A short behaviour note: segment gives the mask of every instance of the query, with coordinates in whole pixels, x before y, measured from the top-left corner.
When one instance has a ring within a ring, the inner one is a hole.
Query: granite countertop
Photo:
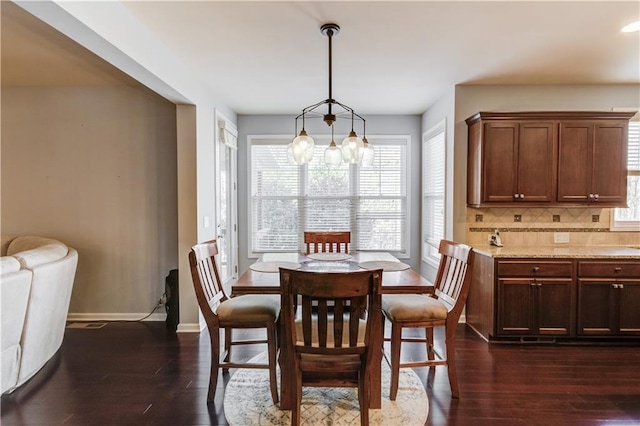
[[[575,258],[596,259],[600,258],[605,259],[635,259],[640,260],[640,247],[611,246],[588,246],[566,245],[532,246],[509,246],[497,247],[489,245],[478,245],[473,247],[478,253],[497,258]]]

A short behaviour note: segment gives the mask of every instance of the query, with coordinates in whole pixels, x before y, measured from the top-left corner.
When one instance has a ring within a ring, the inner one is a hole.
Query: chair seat
[[[420,321],[443,320],[447,318],[448,311],[446,306],[434,298],[424,295],[413,294],[411,295],[383,295],[382,300],[382,308],[388,318],[392,321]]]
[[[218,308],[217,313],[221,326],[224,326],[226,322],[233,323],[245,322],[252,323],[263,323],[267,321],[274,321],[278,318],[280,310],[280,300],[279,296],[263,295],[244,295],[228,299],[221,303]]]

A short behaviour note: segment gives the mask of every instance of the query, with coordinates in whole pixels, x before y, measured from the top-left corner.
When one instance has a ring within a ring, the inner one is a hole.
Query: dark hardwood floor
[[[1,400],[1,425],[206,425],[225,424],[222,402],[227,376],[220,380],[215,402],[208,407],[205,401],[208,381],[210,348],[207,334],[173,334],[166,331],[162,322],[112,323],[98,330],[67,329],[63,347],[47,366],[26,385]],[[429,373],[426,368],[417,370],[422,380],[428,380],[427,391],[430,400],[428,425],[640,425],[640,345],[612,345],[488,344],[461,325],[458,331],[457,352],[461,399],[451,400],[446,370],[442,366]],[[412,350],[402,353],[409,359]],[[248,358],[258,352],[245,353]],[[424,349],[416,348],[413,355]]]

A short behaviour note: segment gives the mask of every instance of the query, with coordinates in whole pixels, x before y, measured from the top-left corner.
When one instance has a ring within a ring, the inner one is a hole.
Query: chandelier
[[[364,118],[354,112],[352,108],[335,100],[332,96],[332,37],[340,32],[340,27],[333,23],[328,23],[321,26],[321,33],[328,37],[329,68],[328,91],[328,98],[304,108],[301,114],[295,118],[295,137],[288,147],[287,154],[291,162],[299,165],[307,163],[313,158],[315,143],[314,139],[308,135],[305,129],[305,117],[322,117],[324,122],[331,127],[331,141],[324,153],[325,164],[329,167],[337,167],[343,162],[369,166],[373,164],[374,150],[371,144],[366,140],[366,122]],[[351,130],[339,148],[334,139],[334,124],[338,118],[351,118]],[[358,137],[354,129],[355,120],[362,122],[363,138]],[[298,135],[298,123],[300,119],[302,123],[302,129]],[[318,111],[320,107],[326,105],[326,113]]]

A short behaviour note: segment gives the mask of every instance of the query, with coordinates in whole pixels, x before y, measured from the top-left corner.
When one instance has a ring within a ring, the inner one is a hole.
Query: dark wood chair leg
[[[426,334],[427,346],[427,352],[428,358],[429,360],[433,360],[435,359],[434,348],[434,331],[433,327],[427,327],[425,330]]]
[[[278,404],[279,400],[277,388],[277,376],[276,372],[277,354],[276,327],[274,323],[268,323],[266,326],[267,335],[268,351],[268,358],[269,370],[271,393],[274,404]]]
[[[296,374],[296,378],[294,402],[292,407],[291,414],[291,426],[299,426],[301,422],[301,411],[302,389],[302,374],[299,370]]]
[[[459,392],[457,378],[455,355],[455,325],[451,326],[447,323],[446,330],[446,349],[447,367],[450,384],[451,392],[453,398],[458,399],[459,397]]]
[[[400,357],[402,338],[402,326],[396,322],[392,322],[391,339],[391,377],[390,396],[390,400],[395,401],[397,396],[399,381]]]
[[[211,344],[211,366],[209,386],[207,397],[207,402],[211,402],[214,400],[217,384],[219,367],[220,359],[220,340],[219,329],[214,330],[210,330],[209,332]]]
[[[224,347],[225,353],[224,362],[229,362],[231,358],[232,336],[233,329],[231,328],[225,328],[224,332],[225,338],[225,342]],[[228,371],[228,369],[224,368],[226,369],[223,369],[224,372]]]

